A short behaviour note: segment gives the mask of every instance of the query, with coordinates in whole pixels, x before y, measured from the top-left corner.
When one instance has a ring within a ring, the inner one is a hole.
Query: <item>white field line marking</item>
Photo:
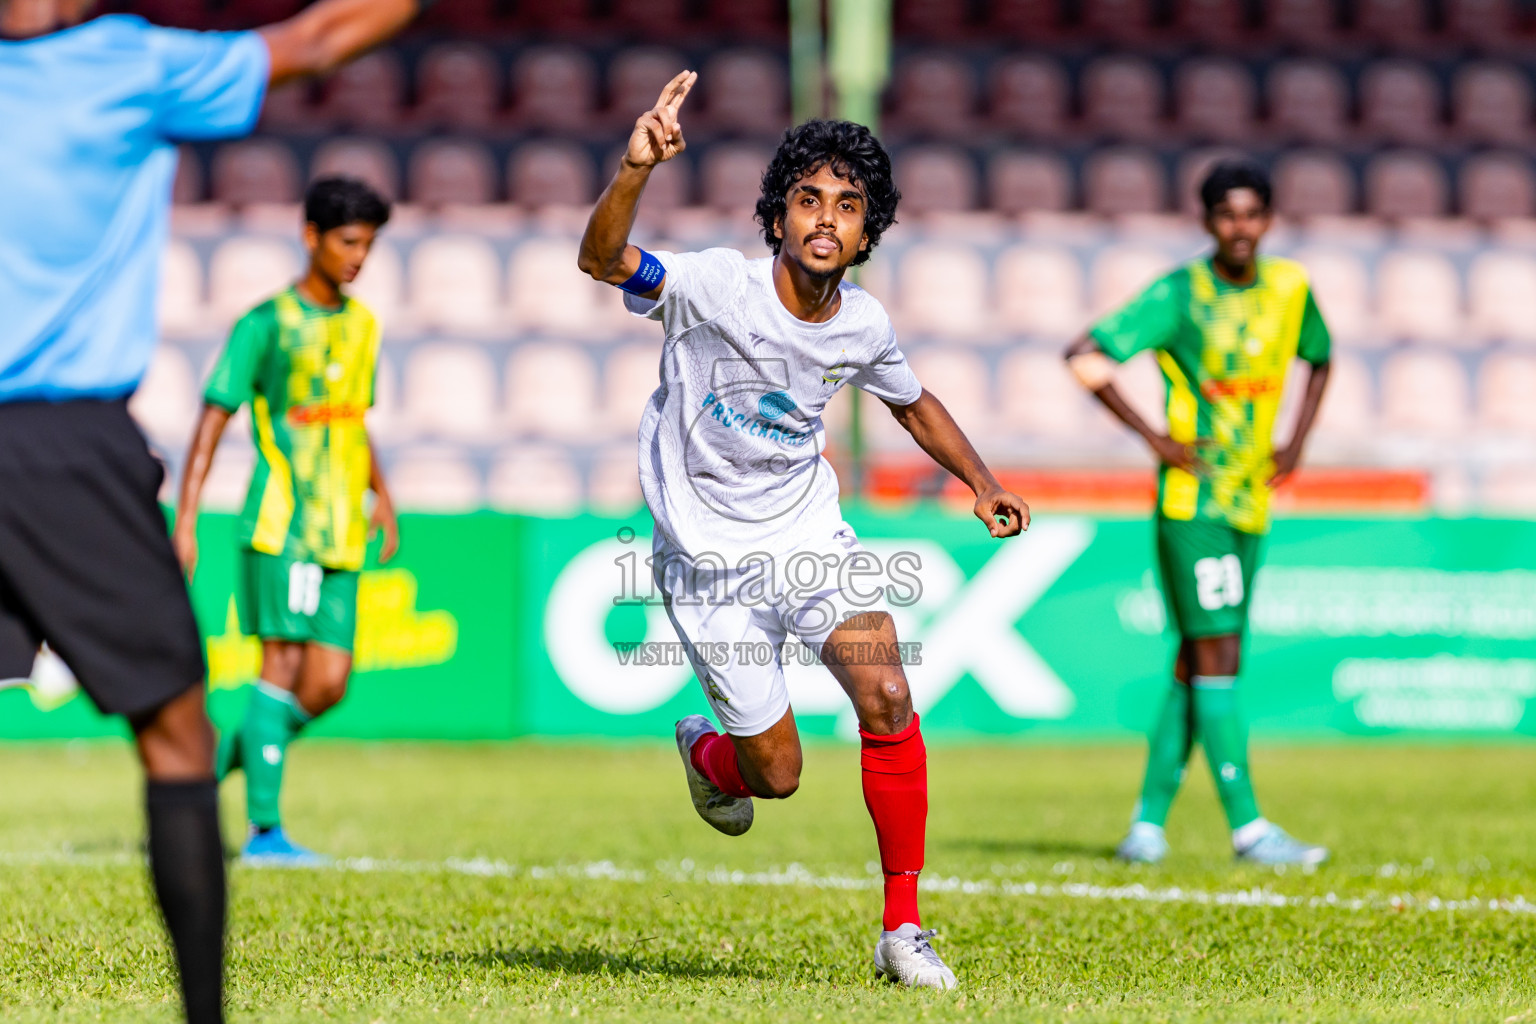
[[[1108,885],[924,876],[918,886],[923,891],[974,895],[1269,908],[1322,908],[1352,911],[1476,911],[1536,915],[1536,904],[1522,895],[1502,899],[1421,897],[1406,893],[1367,897],[1342,897],[1333,892],[1310,896],[1290,896],[1257,886],[1245,890],[1213,891],[1174,886],[1154,888],[1141,884]],[[338,859],[316,867],[294,868],[255,865],[255,869],[397,874],[440,874],[544,880],[563,879],[641,883],[650,881],[735,887],[784,887],[862,891],[879,889],[880,878],[814,874],[799,863],[769,870],[747,871],[722,867],[698,868],[691,861],[658,863],[654,870],[626,868],[609,861],[548,865],[521,865],[485,858],[415,861],[367,857]],[[32,853],[0,852],[0,867],[57,866],[97,868],[131,866],[143,860],[127,853],[95,854],[58,850]]]

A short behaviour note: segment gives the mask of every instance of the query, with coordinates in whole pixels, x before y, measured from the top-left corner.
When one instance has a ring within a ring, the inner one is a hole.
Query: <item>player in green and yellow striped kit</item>
[[[383,530],[380,562],[388,561],[398,546],[397,520],[363,420],[372,405],[380,331],[371,311],[341,290],[360,272],[377,232],[389,220],[389,204],[358,180],[334,178],[317,181],[306,195],[304,237],[311,261],[301,281],[251,310],[236,325],[205,390],[205,405],[184,472],[173,543],[189,576],[197,559],[196,521],[201,491],[219,439],[232,414],[249,402],[257,459],[239,527],[241,582],[236,596],[242,630],[263,641],[262,674],[240,726],[221,738],[218,768],[220,779],[239,766],[245,770],[251,834],[243,854],[249,859],[305,864],[319,858],[288,840],[281,826],[279,805],[286,747],[307,722],[341,701],[351,669],[359,572],[372,530]],[[372,518],[364,511],[367,490],[376,495]]]
[[[1255,570],[1269,521],[1271,489],[1294,470],[1320,404],[1329,371],[1330,339],[1302,266],[1289,260],[1257,254],[1257,246],[1271,223],[1271,186],[1263,170],[1245,163],[1223,163],[1214,168],[1201,187],[1206,227],[1217,245],[1214,255],[1178,266],[1123,308],[1100,321],[1066,353],[1075,375],[1106,407],[1147,441],[1161,462],[1155,532],[1161,585],[1180,641],[1170,688],[1151,737],[1146,777],[1130,833],[1116,852],[1123,860],[1158,862],[1169,850],[1163,827],[1195,739],[1201,740],[1241,859],[1262,863],[1318,863],[1328,851],[1295,840],[1260,815],[1249,776],[1246,731],[1234,693]],[[1112,382],[1115,365],[1142,351],[1153,351],[1167,383],[1168,434],[1159,434],[1129,407]],[[1305,396],[1290,442],[1277,450],[1271,439],[1288,370],[1297,357],[1310,367]]]

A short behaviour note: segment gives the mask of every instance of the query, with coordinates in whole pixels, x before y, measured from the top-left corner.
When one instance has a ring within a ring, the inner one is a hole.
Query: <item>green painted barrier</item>
[[[649,520],[643,512],[629,518],[530,519],[492,514],[406,517],[402,555],[386,569],[370,564],[361,581],[357,670],[347,700],[316,726],[315,734],[373,738],[493,739],[520,736],[667,736],[676,717],[706,708],[663,609],[651,593]],[[1315,737],[1406,733],[1487,736],[1536,734],[1536,652],[1536,523],[1474,520],[1288,520],[1276,525],[1255,590],[1242,686],[1255,733]],[[1075,738],[1129,735],[1144,728],[1167,673],[1173,649],[1153,575],[1148,521],[1044,515],[1023,539],[994,542],[974,519],[927,511],[891,516],[865,511],[849,516],[880,570],[863,574],[861,587],[883,586],[902,641],[915,698],[930,736]],[[194,602],[207,639],[213,714],[222,723],[234,718],[259,667],[259,643],[240,634],[233,613],[233,519],[206,515]],[[0,691],[0,738],[53,738],[118,733],[63,681]],[[812,735],[853,735],[846,699],[803,646],[747,654],[782,657],[802,731]]]

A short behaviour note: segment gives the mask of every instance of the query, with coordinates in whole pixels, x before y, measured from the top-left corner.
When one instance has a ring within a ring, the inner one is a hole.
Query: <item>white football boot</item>
[[[749,830],[753,822],[754,813],[752,799],[729,796],[695,768],[691,760],[691,751],[695,743],[704,735],[716,731],[708,719],[700,715],[690,715],[677,722],[675,731],[677,747],[685,769],[691,798],[696,811],[703,820],[722,833],[736,837]]]
[[[925,987],[949,991],[957,986],[956,976],[931,947],[929,940],[936,934],[936,930],[921,931],[917,925],[908,923],[893,931],[883,931],[874,951],[874,962],[879,974],[895,982],[912,987]]]

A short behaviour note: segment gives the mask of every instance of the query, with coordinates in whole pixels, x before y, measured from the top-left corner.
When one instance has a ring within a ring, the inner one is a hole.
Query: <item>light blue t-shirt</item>
[[[156,308],[162,255],[166,244],[178,141],[244,135],[253,128],[266,90],[270,58],[265,42],[255,33],[202,33],[156,27],[137,17],[112,15],[31,40],[0,40],[0,401],[122,396],[133,392],[148,365],[158,334]]]

